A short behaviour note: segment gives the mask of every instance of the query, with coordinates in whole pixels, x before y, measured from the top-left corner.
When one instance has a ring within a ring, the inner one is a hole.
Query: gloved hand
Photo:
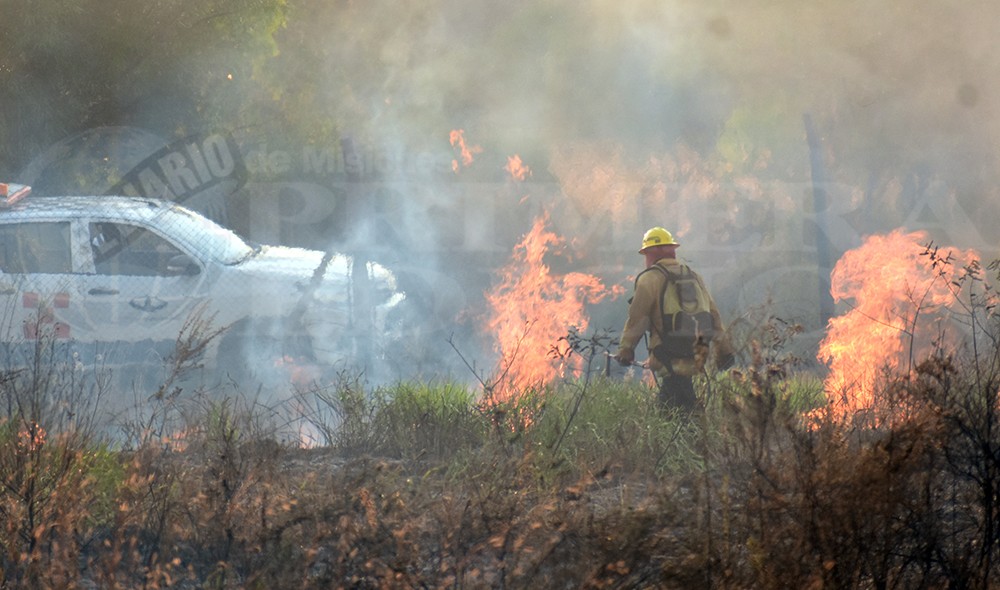
[[[619,349],[619,350],[614,357],[618,362],[621,366],[627,366],[631,365],[634,361],[634,350],[630,349]]]

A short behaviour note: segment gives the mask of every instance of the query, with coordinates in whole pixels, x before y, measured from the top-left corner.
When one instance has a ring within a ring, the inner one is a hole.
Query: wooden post
[[[803,117],[810,157],[814,217],[816,225],[814,238],[815,242],[818,272],[819,310],[821,324],[824,328],[833,316],[834,310],[830,277],[833,267],[830,250],[830,243],[827,235],[828,225],[826,221],[827,211],[827,179],[821,151],[821,141],[816,132],[811,116],[807,112]]]

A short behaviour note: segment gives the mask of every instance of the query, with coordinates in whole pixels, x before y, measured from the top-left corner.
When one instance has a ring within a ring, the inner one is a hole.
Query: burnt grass
[[[525,392],[517,402],[487,404],[452,386],[400,386],[369,393],[350,383],[329,391],[300,392],[301,420],[311,427],[313,447],[304,449],[273,425],[271,410],[225,397],[169,406],[183,435],[166,435],[166,402],[126,442],[111,443],[71,422],[52,423],[46,396],[28,395],[36,402],[9,405],[0,436],[0,507],[2,588],[997,588],[1000,539],[1000,450],[996,362],[972,364],[938,356],[880,384],[874,405],[863,414],[836,415],[826,410],[820,383],[759,362],[698,380],[706,411],[690,416],[657,410],[647,385],[596,380]],[[32,392],[8,387],[8,397]]]

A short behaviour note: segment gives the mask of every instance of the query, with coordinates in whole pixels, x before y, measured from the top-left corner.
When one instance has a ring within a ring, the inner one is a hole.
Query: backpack
[[[652,353],[667,366],[671,359],[694,359],[697,345],[707,346],[715,335],[714,325],[711,309],[711,298],[700,278],[687,265],[680,265],[677,270],[669,270],[659,265],[654,265],[666,278],[660,300],[661,305],[663,332],[661,336],[661,344]]]

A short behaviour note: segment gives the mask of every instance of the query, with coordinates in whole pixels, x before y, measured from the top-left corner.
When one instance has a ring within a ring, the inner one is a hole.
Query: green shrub
[[[575,382],[565,384],[549,393],[540,421],[532,427],[531,440],[541,449],[552,454],[555,462],[565,461],[580,468],[596,471],[612,466],[619,470],[657,475],[682,466],[692,459],[691,448],[694,425],[690,418],[656,407],[655,392],[646,384],[598,379],[589,383]]]
[[[475,410],[475,394],[466,387],[455,383],[425,384],[401,383],[385,391],[373,420],[378,430],[384,433],[384,443],[380,451],[387,457],[414,459],[426,458],[439,460],[447,458],[459,450],[481,444],[485,433],[485,426]]]

